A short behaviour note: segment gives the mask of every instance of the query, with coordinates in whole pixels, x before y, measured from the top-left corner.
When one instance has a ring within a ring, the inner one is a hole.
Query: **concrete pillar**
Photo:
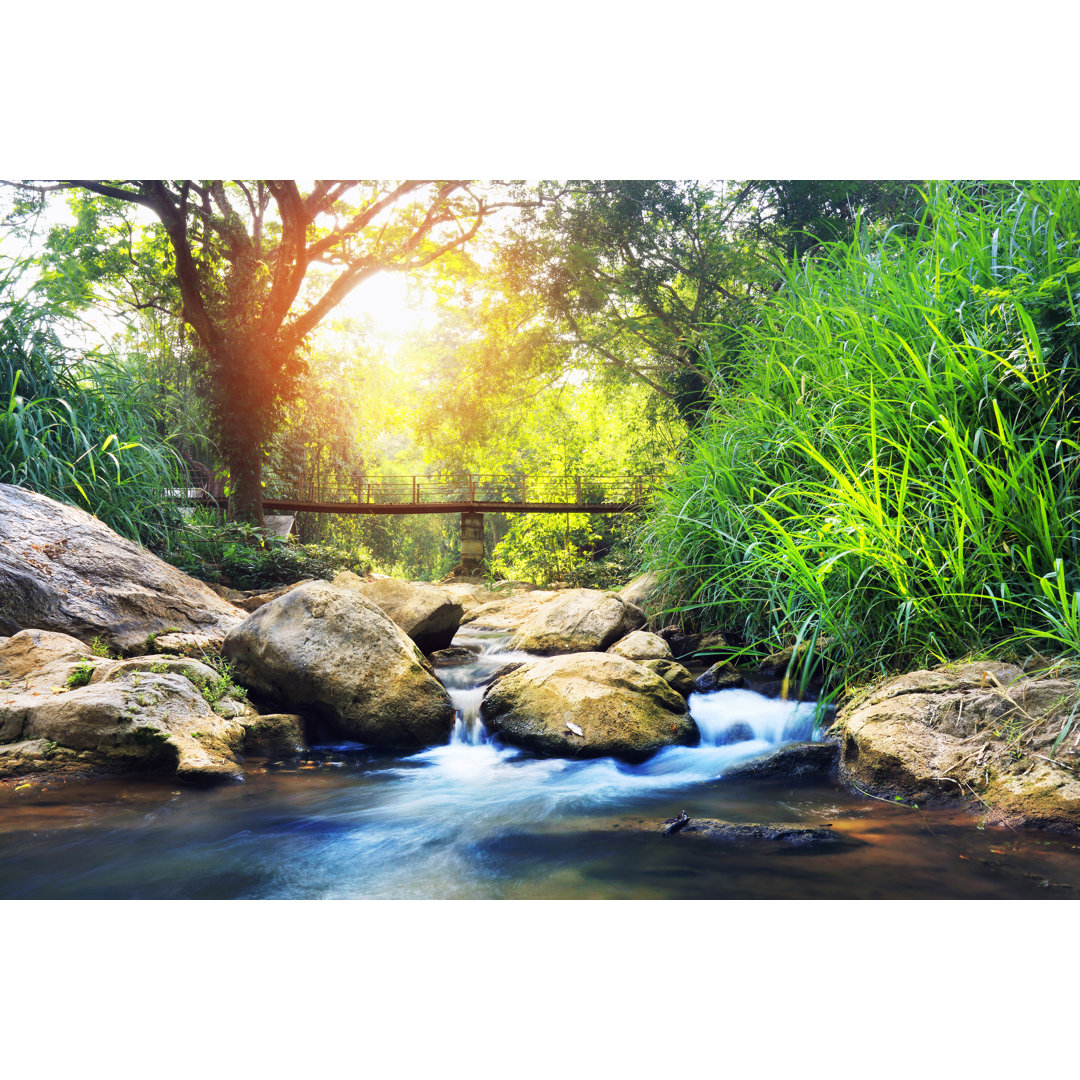
[[[484,556],[484,517],[482,513],[470,512],[462,512],[461,517],[461,559],[459,572],[466,575],[473,575],[480,569]]]

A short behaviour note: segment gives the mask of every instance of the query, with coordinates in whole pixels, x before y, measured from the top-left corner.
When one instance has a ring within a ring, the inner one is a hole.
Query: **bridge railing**
[[[642,505],[663,478],[655,476],[561,476],[543,475],[515,476],[504,474],[465,474],[454,476],[360,476],[351,481],[313,484],[300,477],[293,482],[272,485],[265,493],[264,498],[325,503],[400,504],[459,504],[478,503],[596,505]]]

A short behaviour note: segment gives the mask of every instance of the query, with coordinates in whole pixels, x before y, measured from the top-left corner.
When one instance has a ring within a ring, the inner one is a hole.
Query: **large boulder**
[[[443,582],[438,587],[454,602],[460,604],[466,613],[481,605],[506,599],[508,595],[504,592],[490,589],[478,583],[464,582]]]
[[[520,628],[511,642],[511,648],[546,655],[562,653],[602,651],[645,623],[646,617],[641,609],[613,594],[591,589],[574,589],[559,594],[556,599],[544,604]]]
[[[376,605],[415,642],[418,648],[425,654],[446,648],[450,645],[462,619],[465,609],[442,588],[428,584],[407,582],[391,578],[377,578],[368,582],[348,570],[334,577],[333,585],[340,588],[355,589]]]
[[[958,803],[995,821],[1015,826],[1080,829],[1080,784],[1076,718],[1080,693],[1076,678],[1028,677],[1011,664],[971,663],[959,666],[912,672],[883,682],[841,710],[835,729],[841,738],[840,778],[854,788],[879,797],[929,804]]]
[[[700,736],[683,699],[657,674],[627,659],[607,653],[584,653],[550,658],[523,666],[493,682],[481,704],[481,718],[507,741],[547,755],[578,758],[610,755],[630,761],[641,761],[668,745],[694,745]]]
[[[96,637],[111,648],[127,653],[144,650],[148,634],[169,631],[207,635],[219,643],[244,615],[206,586],[122,537],[84,511],[8,484],[0,484],[0,635],[30,628],[60,632],[90,643]]]
[[[160,671],[80,654],[80,643],[68,637],[68,655],[62,655],[60,634],[22,631],[0,646],[0,775],[97,767],[165,771],[184,779],[210,781],[240,777],[239,755],[245,732],[239,721],[216,713],[187,673],[166,669],[170,661],[162,656]],[[172,660],[177,665],[197,663]]]
[[[469,609],[462,619],[462,625],[469,625],[475,629],[501,631],[514,631],[531,618],[544,606],[558,598],[560,594],[554,591],[535,589],[494,600],[490,600]]]
[[[354,588],[341,588],[325,582],[308,582],[262,606],[226,636],[223,652],[234,663],[236,679],[258,694],[288,706],[289,711],[323,721],[335,734],[373,745],[410,748],[444,742],[450,735],[454,713],[451,699],[414,643],[379,607]]]
[[[673,656],[667,642],[655,634],[642,630],[635,630],[619,640],[606,651],[639,662],[649,660],[672,660]]]

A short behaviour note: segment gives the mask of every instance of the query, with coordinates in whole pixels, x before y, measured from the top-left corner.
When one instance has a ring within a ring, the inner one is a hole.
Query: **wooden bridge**
[[[560,476],[538,475],[525,477],[502,474],[467,474],[455,476],[360,476],[348,483],[301,476],[290,482],[268,480],[263,500],[264,511],[281,514],[308,513],[389,515],[461,513],[461,572],[472,573],[483,560],[483,513],[568,513],[613,514],[640,510],[664,480],[664,476]],[[195,500],[221,505],[224,494],[209,483]]]
[[[353,484],[307,484],[302,477],[292,485],[269,482],[264,495],[264,508],[279,513],[420,514],[464,512],[569,513],[607,514],[630,512],[641,508],[662,478],[642,476],[539,476],[519,477],[495,474],[471,474],[447,477],[408,476],[359,477]]]

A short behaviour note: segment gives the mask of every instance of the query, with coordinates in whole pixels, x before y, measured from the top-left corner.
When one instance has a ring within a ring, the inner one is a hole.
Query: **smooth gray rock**
[[[149,633],[169,630],[206,635],[218,642],[242,620],[242,613],[203,584],[122,537],[82,510],[7,484],[0,484],[0,634],[11,634],[24,629],[48,630],[70,635],[88,643],[97,638],[113,649],[127,653],[143,650]]]
[[[694,690],[701,693],[712,692],[725,689],[740,688],[746,685],[744,678],[731,663],[722,661],[715,664],[707,670],[694,681]]]
[[[832,741],[819,742],[801,742],[788,744],[768,753],[738,763],[724,772],[724,779],[800,780],[805,781],[817,780],[826,781],[835,777],[839,755],[839,743]]]

